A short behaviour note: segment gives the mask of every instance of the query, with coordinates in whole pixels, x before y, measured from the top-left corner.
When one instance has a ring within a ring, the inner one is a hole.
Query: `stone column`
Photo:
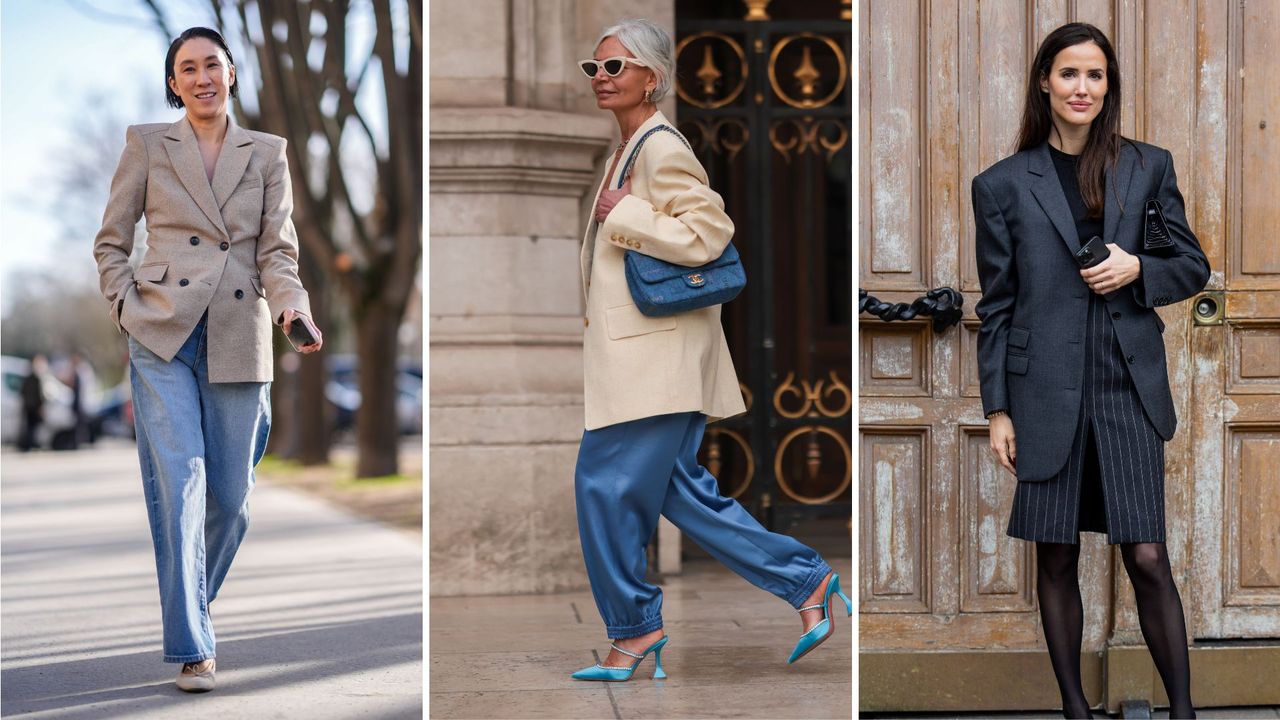
[[[571,0],[438,0],[431,3],[429,316],[430,356],[430,424],[429,537],[432,595],[545,592],[586,587],[586,574],[578,542],[572,474],[582,430],[582,297],[578,252],[590,201],[618,132],[612,116],[596,109],[588,83],[573,62],[591,54],[597,34],[609,21],[657,10],[657,22],[673,23],[672,2],[578,2]]]

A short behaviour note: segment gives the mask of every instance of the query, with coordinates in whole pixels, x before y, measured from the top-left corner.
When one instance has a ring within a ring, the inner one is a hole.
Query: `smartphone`
[[[1095,266],[1108,258],[1110,253],[1102,238],[1095,235],[1075,254],[1075,258],[1081,268],[1087,268]],[[1105,299],[1112,300],[1120,290],[1116,290],[1102,295]]]
[[[299,351],[301,347],[315,343],[318,332],[310,318],[304,315],[296,315],[291,323],[286,337],[295,351]]]

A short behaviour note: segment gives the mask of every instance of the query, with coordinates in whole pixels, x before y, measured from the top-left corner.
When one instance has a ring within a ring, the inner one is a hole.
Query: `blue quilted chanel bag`
[[[691,267],[668,262],[631,250],[626,251],[624,259],[625,275],[633,300],[643,315],[655,317],[672,315],[728,302],[738,295],[746,283],[745,272],[736,248],[730,243],[718,258],[701,266]],[[655,132],[664,131],[670,132],[689,145],[678,132],[666,125],[658,125],[639,138],[620,175],[618,188],[625,183],[644,141]]]

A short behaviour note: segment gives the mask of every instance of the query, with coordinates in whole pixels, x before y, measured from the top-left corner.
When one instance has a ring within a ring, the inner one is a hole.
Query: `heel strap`
[[[825,607],[825,603],[819,603],[821,604],[812,605],[804,607],[797,609],[797,612],[802,612],[806,610],[817,609],[822,609]]]
[[[633,653],[622,648],[621,648],[615,644],[611,644],[611,648],[625,655],[629,656],[633,658],[642,659],[644,655]]]

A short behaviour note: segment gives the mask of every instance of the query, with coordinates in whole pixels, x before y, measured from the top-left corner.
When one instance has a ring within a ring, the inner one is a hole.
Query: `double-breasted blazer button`
[[[1135,356],[1131,354],[1126,357],[1127,362],[1132,363],[1135,361]]]
[[[179,285],[183,287],[188,286],[189,284],[189,280],[185,278],[184,278],[179,281]]]
[[[220,243],[220,250],[225,251],[229,250],[229,243],[225,241],[224,241]]]
[[[589,325],[589,319],[588,317],[584,317],[584,327],[588,327]]]
[[[198,237],[194,236],[191,236],[189,240],[190,244],[194,246],[199,244],[200,241]]]
[[[1113,312],[1112,314],[1112,318],[1114,319],[1118,319],[1122,316],[1120,312]]]
[[[242,299],[244,296],[244,291],[240,289],[236,289],[234,295],[236,299]]]

